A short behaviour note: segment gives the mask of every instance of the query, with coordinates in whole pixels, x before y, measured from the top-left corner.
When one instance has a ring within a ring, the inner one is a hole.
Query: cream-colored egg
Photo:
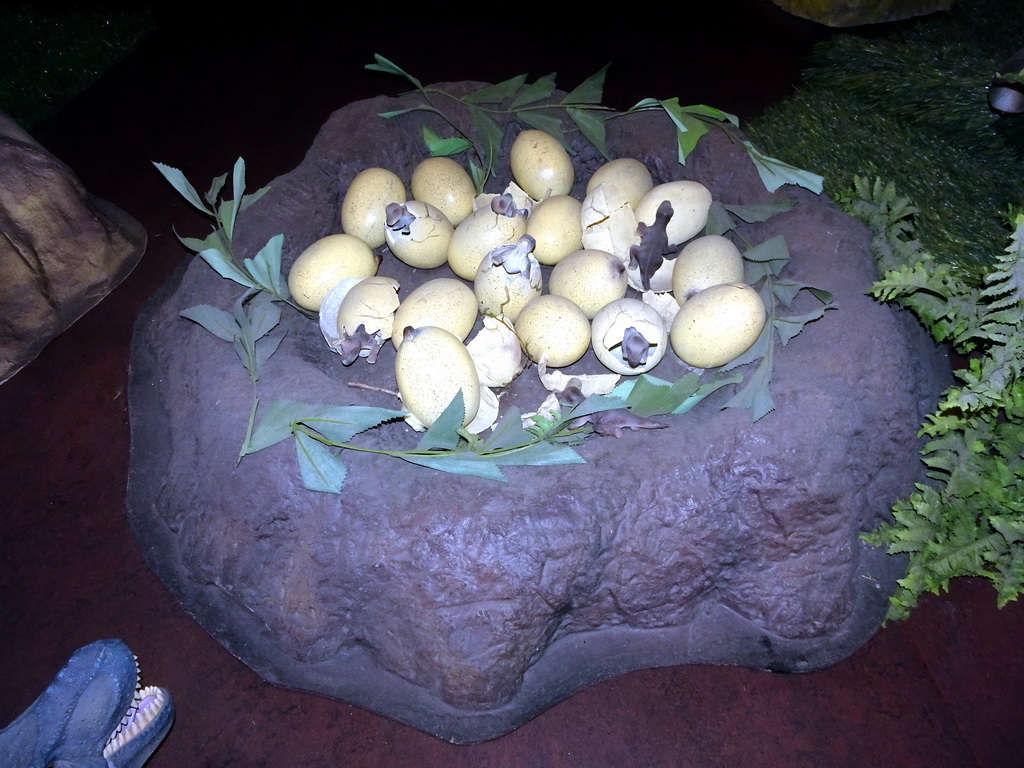
[[[673,214],[666,228],[669,246],[680,245],[696,235],[705,227],[712,200],[711,192],[703,185],[695,181],[681,180],[657,185],[642,198],[635,210],[638,223],[653,225],[657,211],[663,201],[668,200],[673,207]]]
[[[571,159],[567,152],[557,139],[542,130],[528,129],[521,132],[514,141],[510,150],[510,166],[515,182],[535,200],[541,200],[547,196],[560,195],[568,195],[572,188],[574,180],[574,171]]]
[[[395,256],[408,265],[422,269],[431,269],[441,266],[447,259],[447,251],[454,229],[445,215],[431,204],[416,200],[403,203],[391,203],[386,208],[385,238],[389,248]]]
[[[582,248],[582,231],[581,214],[582,204],[577,200],[567,195],[556,195],[540,201],[533,209],[528,218],[526,232],[536,240],[534,256],[541,265],[554,265],[570,254]]]
[[[593,174],[588,182],[586,189],[588,196],[599,184],[609,183],[615,186],[634,210],[644,195],[652,189],[654,185],[650,172],[642,162],[633,158],[618,158],[604,164]]]
[[[539,264],[532,252],[534,241],[529,235],[525,235],[514,244],[499,247],[491,251],[482,261],[475,276],[473,290],[477,298],[480,312],[491,317],[503,316],[513,323],[524,305],[542,293],[542,272]]]
[[[340,215],[342,227],[345,233],[359,237],[372,248],[377,248],[385,244],[385,207],[391,203],[404,203],[407,199],[406,189],[402,181],[395,173],[383,168],[366,168],[355,177],[349,186],[343,199]]]
[[[385,340],[392,336],[394,315],[399,305],[397,293],[400,284],[392,278],[383,276],[375,276],[361,280],[350,288],[342,300],[338,310],[337,323],[339,335],[353,335],[361,324],[368,334],[380,333],[380,338]]]
[[[288,272],[288,289],[295,301],[302,307],[309,310],[318,311],[325,295],[333,286],[345,277],[364,278],[376,275],[379,261],[369,246],[359,238],[346,234],[332,234],[318,240],[305,249],[294,261]]]
[[[521,311],[514,325],[515,331],[528,357],[536,363],[543,358],[548,366],[557,368],[569,365],[580,359],[590,345],[591,334],[590,323],[583,311],[573,301],[561,296],[546,294],[532,299]]]
[[[449,244],[447,257],[450,268],[457,276],[470,281],[474,280],[478,269],[485,256],[497,247],[515,242],[526,233],[526,215],[507,216],[496,212],[488,205],[476,210],[456,227]]]
[[[408,327],[437,326],[449,331],[461,341],[466,339],[474,326],[478,315],[477,299],[473,291],[466,283],[454,278],[441,277],[430,280],[417,287],[403,299],[395,314],[394,323],[396,331],[391,338],[396,350],[402,343],[404,330]]]
[[[677,302],[681,305],[689,298],[701,291],[718,284],[742,282],[744,277],[744,265],[741,253],[732,241],[722,235],[707,235],[692,240],[681,250],[675,260],[672,277],[672,292]]]
[[[455,161],[447,157],[431,157],[422,161],[413,172],[410,183],[412,198],[431,204],[446,216],[453,226],[457,226],[473,211],[473,200],[476,193],[472,179],[466,170]]]
[[[625,264],[629,263],[629,248],[639,241],[636,234],[637,222],[634,210],[616,185],[612,184],[599,184],[588,193],[583,202],[581,211],[582,245],[584,249],[602,250],[613,254]]]
[[[395,358],[395,370],[400,396],[405,407],[424,425],[429,427],[444,411],[460,390],[463,395],[466,414],[462,424],[468,425],[476,415],[480,401],[480,383],[472,357],[461,340],[447,330],[434,326],[424,326],[407,331]]]
[[[605,305],[625,296],[627,288],[626,270],[621,260],[612,254],[605,251],[594,249],[581,249],[569,255],[553,267],[549,279],[549,293],[569,298],[581,308],[588,318],[592,318]]]
[[[697,368],[712,368],[727,364],[749,349],[757,339],[766,322],[766,309],[756,290],[745,284],[729,283],[710,287],[689,298],[682,306],[674,319],[670,333],[670,342],[675,353],[684,363]]]
[[[668,348],[668,333],[663,320],[656,310],[639,299],[621,298],[606,305],[594,317],[592,323],[592,345],[598,360],[613,372],[628,375],[637,375],[649,371],[662,360]]]

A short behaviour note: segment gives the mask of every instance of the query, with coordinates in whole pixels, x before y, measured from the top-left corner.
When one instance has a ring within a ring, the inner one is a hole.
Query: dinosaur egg
[[[666,228],[669,246],[680,245],[696,235],[705,227],[712,200],[711,192],[703,185],[695,181],[681,180],[662,184],[651,189],[641,200],[635,209],[637,221],[649,225],[654,223],[657,210],[663,201],[667,200],[672,204],[673,214]]]
[[[464,342],[475,325],[478,313],[477,299],[472,289],[465,283],[457,279],[441,277],[430,280],[417,287],[404,298],[395,313],[394,324],[396,331],[391,338],[396,350],[402,345],[404,330],[408,327],[437,326],[445,329]]]
[[[332,234],[318,240],[305,249],[294,261],[288,272],[288,289],[295,301],[302,307],[309,310],[318,311],[324,298],[333,286],[346,277],[365,278],[377,274],[378,260],[369,246],[359,238],[348,234]]]
[[[517,184],[535,200],[541,200],[546,197],[557,195],[568,195],[572,188],[574,180],[574,172],[571,158],[558,140],[544,131],[532,129],[521,131],[514,141],[510,150],[509,162],[513,176]]]
[[[412,198],[432,205],[443,213],[454,227],[472,213],[475,188],[472,180],[464,168],[449,157],[432,157],[424,160],[414,169],[410,182]]]
[[[534,298],[524,306],[514,324],[515,331],[528,357],[534,362],[540,362],[543,357],[549,367],[563,367],[578,361],[589,347],[591,336],[590,322],[582,310],[573,301],[561,296],[546,294]]]
[[[633,158],[619,158],[603,164],[591,177],[585,190],[588,195],[600,184],[607,183],[614,185],[630,206],[635,209],[644,195],[654,187],[650,172],[642,162]]]
[[[515,242],[526,233],[526,217],[521,215],[511,216],[495,213],[487,204],[476,210],[456,227],[449,243],[447,257],[449,266],[457,276],[470,281],[474,280],[478,269],[485,256],[497,247]]]
[[[400,396],[405,407],[424,425],[429,427],[443,412],[460,390],[463,394],[466,413],[462,425],[468,425],[476,415],[480,400],[480,383],[472,357],[462,341],[448,331],[433,325],[406,330],[404,340],[398,350],[395,361],[395,371]]]
[[[390,277],[376,276],[361,280],[349,289],[342,300],[338,310],[337,325],[339,335],[354,334],[361,324],[369,334],[380,333],[382,339],[388,339],[392,334],[394,315],[399,305],[397,294],[399,283]]]
[[[681,306],[688,298],[707,288],[724,283],[738,283],[743,281],[744,267],[742,255],[732,241],[722,235],[707,235],[692,240],[681,250],[675,260],[672,275],[672,294]]]
[[[386,207],[385,239],[392,253],[403,262],[416,268],[429,269],[441,266],[447,259],[447,251],[454,228],[445,215],[431,204],[416,200],[403,203],[389,203]]]
[[[385,207],[391,203],[404,203],[407,198],[404,184],[398,176],[387,169],[374,167],[365,169],[354,178],[344,196],[340,214],[342,227],[344,232],[362,239],[371,248],[378,248],[385,243]]]
[[[595,249],[584,249],[573,252],[553,267],[549,279],[549,293],[569,298],[581,308],[588,318],[592,318],[605,305],[625,296],[627,288],[626,269],[622,262],[611,253]]]
[[[528,218],[526,232],[535,239],[536,245],[533,253],[538,262],[545,265],[554,265],[573,252],[582,249],[581,202],[567,195],[556,195],[540,201],[533,209]]]
[[[687,300],[676,315],[670,331],[670,342],[675,353],[685,364],[698,368],[714,368],[730,362],[750,348],[757,339],[766,322],[766,311],[758,292],[747,284],[727,283],[707,288]]]

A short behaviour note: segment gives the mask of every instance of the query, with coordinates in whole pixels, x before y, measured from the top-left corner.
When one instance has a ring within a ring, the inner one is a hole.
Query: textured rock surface
[[[665,429],[590,440],[579,450],[587,464],[546,468],[509,468],[507,485],[437,473],[392,459],[353,454],[342,496],[303,491],[292,446],[285,442],[235,463],[251,405],[248,379],[231,347],[177,314],[200,302],[228,308],[241,292],[196,259],[156,295],[137,324],[131,371],[132,454],[129,489],[129,518],[151,565],[188,611],[227,648],[268,680],[354,702],[453,741],[470,742],[498,736],[592,682],[626,670],[680,663],[726,663],[783,671],[809,671],[835,663],[863,644],[879,626],[888,594],[904,564],[858,541],[920,477],[915,431],[948,378],[948,364],[911,319],[864,295],[874,276],[865,230],[830,204],[800,190],[784,190],[800,202],[791,212],[740,230],[753,243],[784,233],[790,247],[792,277],[834,291],[837,307],[776,354],[773,389],[777,410],[753,425],[747,411],[720,409],[729,394],[723,390]],[[335,230],[341,195],[359,169],[386,166],[407,179],[422,156],[419,118],[384,122],[374,115],[397,106],[394,99],[353,104],[331,116],[301,166],[279,179],[238,225],[246,256],[281,231],[286,236],[286,263],[316,238]],[[377,362],[344,368],[325,346],[314,323],[285,310],[286,339],[262,371],[261,402],[283,397],[307,401],[395,406],[384,394],[348,387],[350,380],[394,388],[390,345]],[[659,180],[698,178],[724,203],[750,203],[769,198],[740,145],[718,133],[708,135],[684,168],[676,163],[672,128],[655,115],[615,120],[611,141],[615,155],[641,158]],[[543,394],[528,372],[504,399],[532,410]],[[583,145],[579,146],[576,195],[601,160]],[[382,271],[401,280],[404,292],[429,276],[391,261]],[[416,442],[400,423],[367,438],[394,446]],[[663,362],[654,373],[674,380],[684,369],[675,360]],[[574,370],[599,370],[590,353]],[[493,187],[503,187],[508,172],[500,168]]]
[[[108,202],[88,194],[70,169],[39,145],[9,117],[0,112],[0,383],[8,379],[35,357],[44,346],[107,295],[131,270],[145,251],[146,233],[136,221]]]

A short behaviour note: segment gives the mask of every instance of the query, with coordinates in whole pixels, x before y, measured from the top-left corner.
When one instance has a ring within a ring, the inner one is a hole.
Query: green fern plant
[[[908,570],[890,601],[888,619],[905,618],[924,592],[941,593],[956,576],[978,576],[992,580],[1001,607],[1024,591],[1024,311],[1024,211],[1010,216],[1013,228],[1010,244],[978,282],[968,279],[923,251],[914,239],[913,217],[917,210],[890,185],[860,179],[839,199],[848,212],[867,223],[873,232],[872,247],[883,275],[871,290],[878,300],[895,302],[915,312],[937,341],[948,342],[956,352],[969,356],[966,366],[956,372],[957,384],[947,390],[919,433],[929,438],[921,452],[930,483],[918,483],[916,492],[894,504],[894,520],[863,536],[868,543],[887,547],[890,554],[908,554]]]

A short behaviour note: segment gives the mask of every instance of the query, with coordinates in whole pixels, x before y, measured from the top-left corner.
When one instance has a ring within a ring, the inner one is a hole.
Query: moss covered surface
[[[1007,236],[1002,217],[1009,205],[1024,203],[1024,118],[1000,117],[988,108],[987,88],[1002,62],[1024,45],[1024,18],[1018,0],[963,0],[950,11],[899,25],[841,34],[816,47],[809,60],[803,85],[794,96],[774,106],[745,126],[756,144],[768,153],[824,175],[827,191],[834,194],[849,188],[854,176],[879,177],[892,182],[921,209],[916,226],[922,245],[940,260],[972,270],[1004,250]]]

